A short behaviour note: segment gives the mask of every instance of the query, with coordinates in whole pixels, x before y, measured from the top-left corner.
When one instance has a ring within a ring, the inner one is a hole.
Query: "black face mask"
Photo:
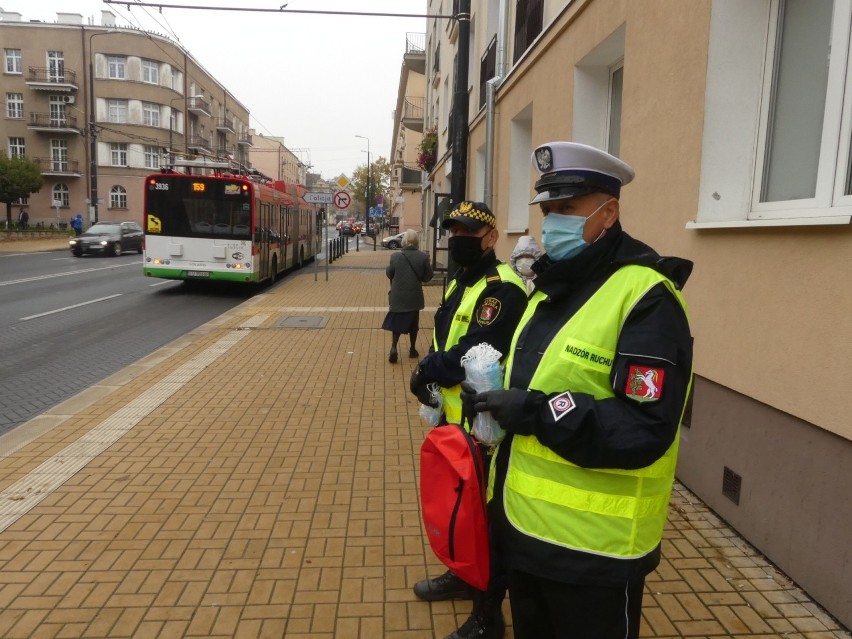
[[[481,247],[482,237],[468,236],[453,236],[448,239],[448,249],[453,259],[459,266],[467,268],[477,263],[481,258],[485,252]]]

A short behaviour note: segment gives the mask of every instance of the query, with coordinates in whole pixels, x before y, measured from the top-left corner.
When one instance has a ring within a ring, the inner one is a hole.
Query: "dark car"
[[[70,248],[73,255],[79,257],[86,253],[97,253],[105,255],[118,256],[124,251],[136,250],[139,254],[143,252],[143,230],[137,222],[127,221],[123,222],[97,222],[85,232],[69,241]]]
[[[341,226],[339,232],[340,236],[355,236],[356,234],[355,226],[345,221]]]

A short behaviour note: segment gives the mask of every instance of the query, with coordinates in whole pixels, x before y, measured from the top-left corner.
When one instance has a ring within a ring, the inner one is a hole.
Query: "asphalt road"
[[[141,255],[128,253],[118,258],[90,256],[75,259],[66,250],[43,253],[0,255],[0,340],[0,435],[94,384],[244,301],[254,294],[252,289],[234,287],[189,287],[181,283],[143,277]]]

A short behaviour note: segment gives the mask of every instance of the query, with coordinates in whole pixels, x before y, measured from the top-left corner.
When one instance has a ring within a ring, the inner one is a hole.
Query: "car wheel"
[[[389,242],[388,241],[387,247],[390,249],[397,249],[401,246],[400,245],[397,240],[393,240]]]
[[[112,255],[117,257],[121,255],[122,253],[122,247],[120,242],[115,242],[112,246]]]
[[[72,255],[76,257],[80,257],[83,255],[83,251],[78,249],[79,250],[74,250],[72,251]]]

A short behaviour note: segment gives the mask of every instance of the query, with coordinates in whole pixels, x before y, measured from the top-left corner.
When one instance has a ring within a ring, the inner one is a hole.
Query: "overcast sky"
[[[285,137],[285,144],[328,179],[367,163],[367,142],[354,135],[368,136],[372,159],[382,156],[389,158],[398,83],[407,33],[425,33],[426,18],[321,15],[184,9],[162,9],[134,6],[138,0],[129,0],[129,4],[107,4],[99,0],[0,0],[2,10],[22,13],[22,20],[56,21],[56,11],[78,13],[100,25],[102,10],[113,11],[119,24],[140,27],[178,40],[195,58],[251,112],[250,124],[258,133]],[[426,11],[426,0],[287,0],[286,9],[411,14],[423,15]],[[165,4],[278,9],[285,0],[163,0]]]

